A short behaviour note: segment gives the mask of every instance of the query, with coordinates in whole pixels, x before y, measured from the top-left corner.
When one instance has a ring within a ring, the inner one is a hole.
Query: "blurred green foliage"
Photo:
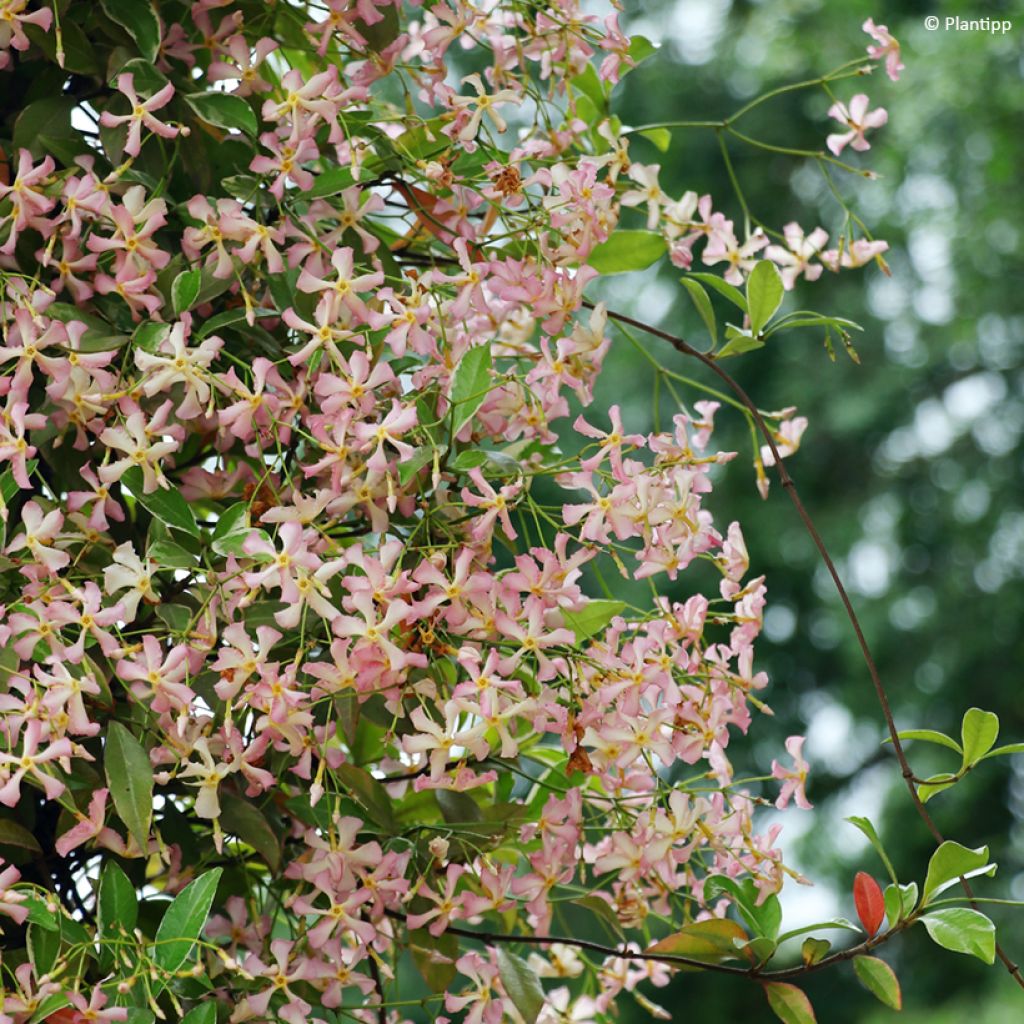
[[[812,423],[789,469],[850,586],[901,727],[932,727],[956,734],[963,711],[974,704],[1000,714],[1003,743],[1024,740],[1019,664],[1024,660],[1024,489],[1020,485],[1024,429],[1024,196],[1020,176],[1024,161],[1024,4],[799,0],[727,3],[722,0],[648,0],[627,5],[627,26],[662,43],[661,51],[619,87],[616,108],[627,125],[724,116],[767,88],[820,75],[862,51],[864,18],[886,24],[901,42],[906,70],[895,84],[879,68],[870,79],[840,82],[834,89],[843,101],[861,90],[889,110],[889,125],[872,135],[872,150],[850,161],[880,174],[877,182],[837,173],[834,186],[877,236],[890,241],[890,278],[872,266],[799,286],[786,309],[809,305],[862,323],[858,366],[840,353],[833,365],[813,330],[792,332],[728,365],[764,410],[796,404]],[[720,480],[713,507],[745,524],[753,571],[768,575],[770,607],[759,663],[773,678],[766,696],[778,719],[758,724],[747,747],[739,741],[729,755],[762,773],[788,733],[809,729],[814,817],[786,814],[786,833],[804,832],[791,856],[820,884],[799,905],[853,916],[849,885],[860,867],[882,877],[881,865],[842,815],[872,815],[901,874],[922,873],[933,844],[914,812],[883,734],[883,721],[848,623],[793,509],[776,482],[766,504],[755,493],[748,435],[740,417],[721,411],[717,443],[742,453]],[[906,1021],[1006,1021],[1024,1017],[1024,996],[1002,969],[937,951],[921,933],[893,942],[889,956],[905,988]],[[988,843],[1001,872],[983,891],[1024,899],[1024,758],[992,760],[930,805],[944,834],[972,846]],[[844,212],[814,164],[729,142],[729,151],[752,215],[776,228],[791,220],[839,234]],[[661,184],[675,198],[688,189],[710,193],[742,231],[742,213],[712,131],[675,131],[667,154],[638,139],[631,155],[662,167]],[[605,284],[608,304],[706,345],[708,335],[670,267],[658,275],[628,275]],[[820,150],[829,131],[829,98],[819,89],[785,94],[758,109],[743,130],[767,142]],[[772,1020],[761,991],[718,978],[684,975],[667,992],[646,990],[682,1021],[691,1002],[709,1019]],[[655,427],[651,369],[625,339],[614,346],[597,405],[619,401],[630,430]],[[806,986],[824,1022],[871,1024],[896,1018],[859,990],[851,970],[811,976]],[[928,15],[1012,19],[1008,35],[924,28]],[[1000,940],[1017,960],[1024,958],[1024,909],[994,908]],[[918,775],[954,768],[940,748],[909,746]],[[644,341],[648,350],[677,371],[712,381],[656,339]],[[671,414],[670,397],[661,392],[662,426]],[[684,575],[674,596],[684,597],[694,581]]]

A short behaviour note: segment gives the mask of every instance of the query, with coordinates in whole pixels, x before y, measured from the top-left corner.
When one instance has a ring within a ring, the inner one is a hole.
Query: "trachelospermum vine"
[[[609,1021],[622,997],[664,1017],[639,984],[665,985],[681,965],[755,980],[783,1021],[814,1019],[793,977],[848,959],[882,1001],[899,1002],[896,977],[869,949],[921,919],[939,944],[993,959],[992,925],[976,909],[936,907],[934,897],[959,876],[990,870],[984,852],[942,844],[921,890],[900,884],[869,822],[857,822],[881,851],[894,885],[857,879],[860,944],[835,951],[811,936],[797,968],[772,962],[784,940],[778,894],[791,871],[756,813],[760,804],[809,806],[800,736],[757,778],[736,778],[729,743],[767,709],[755,656],[767,586],[750,568],[741,527],[714,508],[713,481],[733,455],[712,443],[722,406],[750,423],[758,486],[797,448],[807,423],[793,408],[763,414],[717,365],[788,328],[815,326],[850,349],[848,320],[779,306],[796,281],[880,261],[886,248],[849,209],[833,244],[824,228],[758,224],[739,195],[742,224],[727,213],[735,197],[663,193],[658,166],[633,156],[665,148],[672,125],[625,127],[614,113],[614,85],[653,52],[651,44],[575,4],[217,1],[0,3],[0,238],[3,551],[0,692],[0,908],[7,927],[0,1021],[406,1021]],[[645,268],[666,256],[679,271],[713,344],[703,353],[600,302],[601,275]],[[833,93],[881,59],[894,80],[901,68],[897,41],[869,20],[869,54],[799,88],[826,92],[842,128],[817,151],[783,150],[830,173],[869,173],[843,160],[886,121],[863,94]],[[680,400],[670,422],[644,433],[592,397],[614,337],[637,345]],[[663,338],[718,372],[729,393],[677,379],[630,329]],[[921,784],[941,791],[995,752],[990,719],[966,719],[959,774]],[[675,602],[657,591],[699,561],[717,569],[718,586]],[[767,94],[723,121],[678,124],[742,145],[764,145],[741,129]],[[651,581],[643,608],[615,598],[615,578]],[[719,343],[720,301],[735,311]]]

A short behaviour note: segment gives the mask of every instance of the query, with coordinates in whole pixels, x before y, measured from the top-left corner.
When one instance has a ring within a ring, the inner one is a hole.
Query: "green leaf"
[[[963,752],[960,744],[945,734],[935,730],[925,729],[914,729],[910,730],[903,730],[897,733],[900,740],[918,740],[944,746],[960,754]],[[892,742],[889,738],[883,742]]]
[[[110,793],[117,813],[143,850],[147,849],[152,815],[153,770],[145,750],[134,736],[119,721],[109,723],[104,748],[104,767]]]
[[[625,602],[603,599],[589,600],[580,611],[563,610],[564,623],[575,632],[577,644],[602,631],[615,616],[621,614],[625,607]]]
[[[959,780],[959,776],[949,773],[942,773],[928,777],[918,787],[918,794],[922,803],[926,803],[934,796],[953,786]]]
[[[217,1018],[217,1003],[212,1001],[203,1003],[190,1010],[181,1020],[181,1024],[216,1024]]]
[[[34,1013],[29,1019],[29,1024],[38,1024],[38,1022],[45,1021],[58,1010],[71,1005],[67,996],[62,992],[54,992],[40,1000]]]
[[[726,328],[727,343],[714,354],[715,358],[725,358],[740,355],[764,347],[765,342],[747,331],[728,324]]]
[[[486,476],[503,477],[510,477],[518,475],[521,470],[521,462],[505,452],[474,448],[461,451],[450,464],[451,469],[461,472],[484,466],[488,467]]]
[[[812,1005],[803,991],[791,984],[778,982],[771,982],[764,985],[765,992],[771,1009],[783,1024],[817,1024]]]
[[[210,911],[222,870],[216,867],[206,872],[190,883],[174,898],[163,915],[155,936],[153,958],[156,965],[164,971],[171,973],[178,971],[189,959],[195,947],[195,940],[200,936]]]
[[[136,466],[132,466],[121,476],[121,485],[154,516],[170,528],[183,531],[199,539],[201,535],[191,508],[175,487],[160,488],[148,494],[144,492],[142,471]]]
[[[76,74],[92,76],[100,73],[100,65],[90,39],[80,26],[70,19],[64,19],[61,24],[60,43],[63,49],[63,53],[58,52],[58,42],[57,33],[53,31],[44,32],[36,25],[24,25],[25,32],[33,43],[52,61],[56,62],[66,71]]]
[[[452,436],[456,436],[462,428],[473,416],[483,403],[491,387],[492,356],[490,343],[470,348],[461,358],[452,375],[449,394],[452,407]]]
[[[243,307],[224,310],[212,316],[201,324],[193,333],[195,340],[201,340],[223,328],[246,321],[248,311]],[[261,307],[253,310],[253,316],[257,319],[269,317],[276,317],[280,315],[277,310]]]
[[[687,275],[687,279],[695,279],[712,288],[735,305],[746,314],[747,311],[747,300],[741,291],[734,286],[724,281],[721,277],[705,272],[692,272]]]
[[[574,906],[588,912],[608,929],[609,933],[620,939],[624,936],[621,924],[615,912],[607,901],[595,895],[576,898],[574,902]]]
[[[155,61],[159,53],[160,39],[160,27],[158,19],[151,5],[145,0],[101,0],[102,7],[110,18],[125,29],[138,45],[140,52],[145,59],[151,62]]]
[[[714,875],[707,879],[706,895],[709,899],[722,894],[729,896],[734,906],[756,935],[774,940],[778,937],[782,919],[782,911],[779,899],[774,894],[769,896],[759,905],[757,901],[760,895],[752,879],[748,878],[738,881],[728,876]]]
[[[198,296],[202,279],[202,275],[199,269],[184,270],[176,276],[171,287],[171,298],[174,311],[177,316],[191,309]]]
[[[104,943],[105,939],[116,939],[132,933],[138,921],[138,902],[135,887],[115,861],[109,861],[104,868],[100,878],[97,905],[97,938],[100,942],[100,953],[99,964],[101,972],[108,973],[114,966],[114,946]]]
[[[637,65],[656,53],[659,47],[644,36],[638,34],[631,36],[628,52],[629,58]]]
[[[135,887],[123,870],[115,861],[111,860],[105,866],[101,876],[98,897],[98,916],[97,923],[98,933],[102,936],[122,932],[130,934],[135,928],[138,920],[138,901]]]
[[[170,541],[160,540],[151,545],[147,551],[147,557],[153,560],[160,568],[193,569],[196,565],[196,557],[184,548]]]
[[[1024,753],[1024,743],[1015,743],[1002,746],[990,751],[985,755],[985,759],[998,756],[1010,755]]]
[[[700,283],[687,277],[681,278],[682,283],[687,290],[693,303],[706,326],[711,337],[713,345],[717,345],[717,326],[714,311],[709,296]]]
[[[751,333],[757,337],[781,305],[784,295],[784,287],[778,271],[774,264],[767,260],[761,260],[755,266],[746,283],[746,293]]]
[[[306,195],[312,198],[321,198],[337,194],[352,186],[356,181],[351,168],[347,166],[336,166],[328,169],[317,176],[313,186]]]
[[[526,1024],[535,1024],[540,1012],[545,1002],[544,992],[535,973],[523,959],[499,945],[497,949],[497,959],[500,976],[507,995],[518,1010]]]
[[[952,951],[973,955],[991,965],[995,959],[995,927],[991,920],[979,912],[966,908],[944,908],[925,915],[919,919],[935,943]]]
[[[652,142],[660,152],[666,153],[671,145],[671,134],[667,128],[660,127],[641,130],[638,134]]]
[[[32,833],[17,822],[7,819],[0,819],[0,845],[12,846],[21,848],[40,855],[42,850],[38,842]]]
[[[891,862],[872,823],[865,817],[854,816],[844,819],[861,831],[869,841],[881,859],[893,883],[898,884],[898,878]]]
[[[185,100],[193,110],[203,121],[220,128],[238,130],[255,137],[259,127],[255,113],[246,101],[240,97],[222,92],[205,92],[184,96]]]
[[[896,1010],[902,1010],[902,996],[899,982],[892,968],[884,961],[876,957],[864,956],[856,956],[853,961],[855,973],[863,985],[885,1005]]]
[[[33,965],[35,978],[40,978],[49,972],[56,960],[59,952],[61,941],[61,935],[59,931],[49,930],[37,924],[29,924],[27,931],[27,948],[29,959]]]
[[[376,824],[390,832],[398,831],[390,798],[380,781],[375,778],[364,769],[356,765],[347,762],[340,765],[335,770],[335,774],[348,789],[355,800],[365,809]]]
[[[968,878],[981,874],[995,874],[996,865],[988,863],[989,851],[987,845],[974,849],[969,849],[953,841],[947,840],[934,852],[929,862],[922,897],[922,904],[927,905],[933,897],[957,882],[960,877]]]
[[[128,61],[119,68],[113,70],[108,79],[108,83],[112,88],[116,88],[116,80],[121,73],[131,73],[133,77],[133,83],[137,92],[144,97],[149,97],[168,84],[169,79],[150,62],[140,57],[136,57]]]
[[[255,850],[273,871],[277,871],[281,861],[281,848],[276,834],[264,815],[250,800],[225,793],[221,798],[221,824],[225,831],[236,835]]]
[[[666,253],[666,244],[662,235],[656,232],[641,230],[616,230],[608,240],[595,246],[586,261],[589,265],[603,274],[615,274],[642,270],[652,265]]]
[[[918,888],[916,882],[911,882],[904,885],[892,884],[886,887],[883,898],[886,914],[889,921],[890,927],[894,927],[898,922],[907,918],[916,907],[918,899]]]
[[[801,948],[801,959],[805,966],[811,966],[821,961],[828,954],[831,949],[831,943],[827,940],[814,937],[808,937],[803,942]]]
[[[162,323],[144,322],[135,331],[133,337],[133,343],[144,351],[151,354],[156,353],[169,333],[170,325]]]
[[[972,707],[963,716],[961,731],[963,751],[963,764],[965,768],[976,763],[993,748],[998,737],[1000,723],[996,714]]]
[[[75,99],[64,95],[44,97],[23,107],[14,124],[12,141],[15,152],[22,147],[28,149],[38,158],[49,152],[67,166],[71,166],[75,156],[87,151],[82,135],[71,125],[71,114],[76,105]]]
[[[239,556],[244,555],[244,544],[253,531],[250,521],[250,507],[248,501],[241,501],[232,505],[219,516],[211,537],[212,549],[218,554]]]
[[[741,956],[740,946],[748,942],[750,937],[737,922],[726,918],[714,918],[688,924],[671,935],[659,941],[646,951],[651,954],[675,955],[710,963],[718,963],[728,959],[736,959]]]
[[[432,462],[435,448],[428,446],[424,446],[416,449],[408,459],[402,460],[399,464],[399,482],[404,486],[425,466]]]

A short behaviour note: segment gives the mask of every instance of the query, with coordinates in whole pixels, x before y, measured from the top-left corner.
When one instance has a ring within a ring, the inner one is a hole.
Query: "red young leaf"
[[[858,872],[854,880],[853,891],[856,910],[859,918],[869,937],[874,936],[882,924],[885,914],[883,891],[873,877],[864,872]]]

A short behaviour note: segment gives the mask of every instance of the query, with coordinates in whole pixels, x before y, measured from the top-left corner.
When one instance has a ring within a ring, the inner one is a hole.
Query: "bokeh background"
[[[859,0],[629,0],[624,24],[662,44],[659,52],[618,87],[615,107],[626,124],[722,117],[776,84],[815,77],[864,51],[863,19],[887,24],[902,43],[906,70],[897,84],[881,72],[834,87],[843,100],[862,90],[890,111],[889,125],[872,135],[873,149],[851,161],[879,172],[877,182],[838,174],[835,186],[877,235],[890,241],[889,278],[874,266],[825,278],[787,300],[861,322],[858,366],[841,353],[832,364],[814,330],[792,332],[729,365],[764,410],[796,404],[812,423],[790,470],[848,582],[902,727],[932,727],[958,735],[960,715],[972,704],[1000,714],[1003,742],[1024,741],[1024,489],[1021,485],[1024,421],[1024,4],[976,0],[972,3],[866,2]],[[815,811],[782,815],[789,859],[818,881],[813,891],[788,886],[786,927],[853,911],[849,885],[859,868],[884,879],[883,867],[844,816],[865,813],[875,821],[904,880],[922,874],[932,847],[896,771],[872,688],[835,595],[789,502],[777,486],[762,504],[750,468],[750,441],[740,417],[720,414],[719,443],[742,452],[720,481],[712,507],[744,522],[754,570],[768,576],[770,605],[759,665],[770,673],[774,722],[760,720],[748,744],[729,748],[735,762],[763,772],[791,732],[807,732]],[[999,1024],[1024,1019],[1024,995],[1001,968],[935,949],[922,932],[891,944],[885,953],[902,979],[906,1008],[899,1018],[860,990],[850,969],[816,975],[806,985],[823,1023],[872,1024],[901,1018],[907,1024]],[[1000,874],[978,886],[987,894],[1024,898],[1024,756],[993,761],[929,805],[946,835],[972,845],[989,844]],[[844,214],[813,164],[730,143],[730,154],[753,214],[775,228],[790,220],[837,234]],[[712,133],[678,132],[667,154],[639,140],[632,155],[662,166],[662,185],[672,195],[710,191],[741,230],[742,218]],[[624,275],[603,285],[608,304],[705,343],[706,334],[670,267],[656,273]],[[647,991],[683,1022],[699,1006],[701,1019],[773,1021],[758,988],[686,973],[667,990]],[[818,149],[829,130],[827,95],[819,90],[783,95],[754,113],[742,130],[769,142]],[[614,345],[597,404],[620,402],[630,430],[653,428],[652,376],[641,358],[625,343]],[[1010,18],[1015,24],[1006,35],[924,28],[924,18]],[[993,908],[1000,940],[1018,960],[1024,958],[1024,908]],[[917,745],[910,748],[918,775],[956,768],[945,751]],[[699,370],[655,341],[650,347],[666,365],[698,377]],[[694,584],[683,575],[677,597]]]

